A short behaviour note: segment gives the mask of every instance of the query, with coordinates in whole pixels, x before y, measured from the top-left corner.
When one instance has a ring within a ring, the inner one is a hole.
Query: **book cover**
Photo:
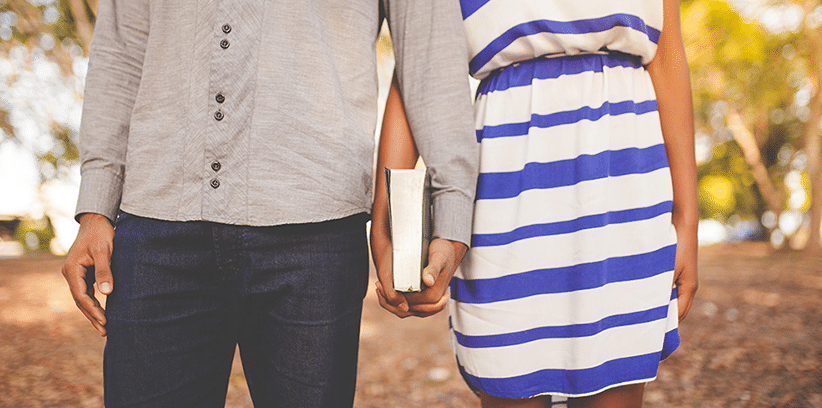
[[[389,225],[392,244],[392,262],[394,290],[402,292],[414,292],[422,290],[422,270],[426,266],[428,258],[428,249],[432,232],[432,216],[430,178],[425,170],[395,169],[385,169],[385,174],[389,212]]]

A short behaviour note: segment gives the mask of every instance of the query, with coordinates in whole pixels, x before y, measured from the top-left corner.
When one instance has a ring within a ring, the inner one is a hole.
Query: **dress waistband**
[[[545,55],[530,59],[517,62],[493,71],[480,81],[475,98],[492,90],[506,89],[515,86],[529,85],[534,78],[544,79],[557,78],[563,75],[572,75],[587,71],[601,72],[606,67],[612,68],[617,67],[633,68],[638,69],[643,67],[639,56],[615,51],[597,51],[572,54],[561,53]]]

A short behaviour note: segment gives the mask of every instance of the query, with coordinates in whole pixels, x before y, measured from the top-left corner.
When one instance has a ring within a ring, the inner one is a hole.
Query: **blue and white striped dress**
[[[470,72],[481,81],[476,102],[476,130],[481,149],[480,175],[475,212],[473,246],[452,283],[449,306],[452,340],[460,367],[470,386],[504,398],[525,398],[539,395],[586,396],[620,385],[654,380],[659,363],[678,346],[676,294],[672,289],[676,236],[671,222],[672,186],[653,87],[645,66],[654,57],[663,20],[662,0],[461,0],[471,57]]]

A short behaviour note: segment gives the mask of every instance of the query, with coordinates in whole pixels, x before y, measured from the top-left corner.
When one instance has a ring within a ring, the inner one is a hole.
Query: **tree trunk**
[[[768,209],[778,215],[781,213],[783,207],[784,199],[782,191],[776,188],[772,182],[762,159],[756,138],[754,136],[745,125],[739,113],[734,108],[730,108],[726,116],[726,120],[729,128],[734,138],[742,149],[746,160],[751,167],[753,175],[762,196]]]

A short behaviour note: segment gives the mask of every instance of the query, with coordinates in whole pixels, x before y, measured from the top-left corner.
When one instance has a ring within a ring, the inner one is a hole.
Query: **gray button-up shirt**
[[[95,212],[113,219],[118,209],[141,216],[175,221],[198,220],[257,226],[315,222],[339,218],[370,210],[377,104],[376,43],[380,22],[380,0],[101,0],[90,58],[80,136],[82,178],[77,213]],[[468,243],[477,168],[477,145],[474,138],[464,34],[458,0],[383,0],[394,43],[398,76],[407,112],[419,150],[431,172],[434,189],[435,235]]]

